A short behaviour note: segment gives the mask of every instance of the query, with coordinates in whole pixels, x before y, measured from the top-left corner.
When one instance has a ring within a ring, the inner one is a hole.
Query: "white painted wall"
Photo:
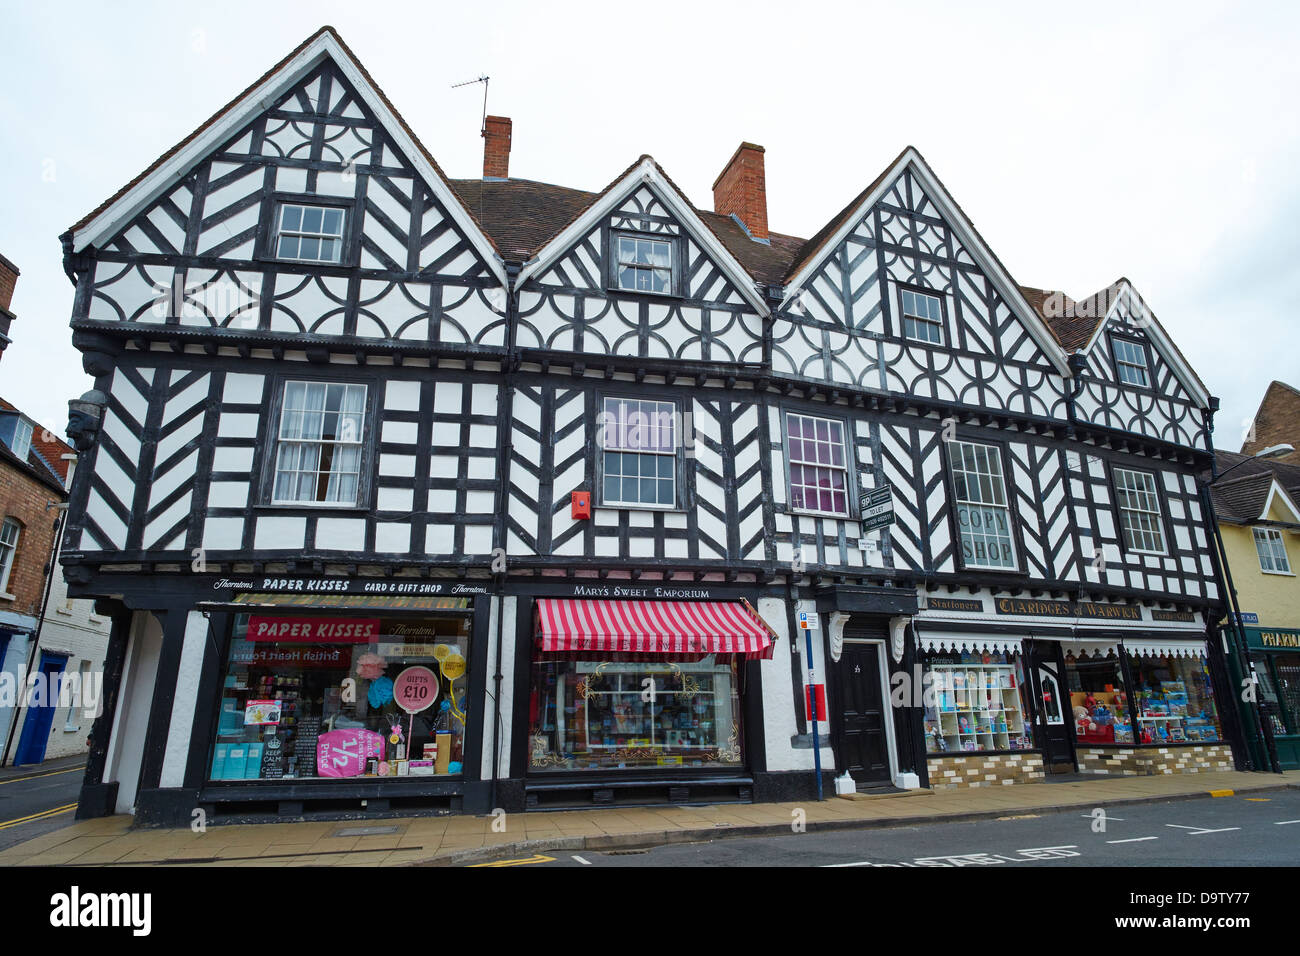
[[[111,736],[104,777],[104,783],[115,781],[119,783],[116,812],[130,814],[134,811],[144,744],[162,639],[162,628],[156,617],[146,612],[136,612],[132,623],[131,636],[124,665],[116,718]]]
[[[204,650],[209,630],[209,620],[202,612],[191,610],[187,617],[182,653],[173,701],[170,727],[160,780],[160,787],[182,787],[184,780],[184,773],[188,756],[202,670]]]
[[[794,707],[804,705],[794,700],[789,671],[790,640],[786,601],[778,598],[760,598],[757,608],[761,617],[778,635],[772,660],[761,662],[764,721],[768,772],[814,770],[814,756],[811,748],[795,748],[791,742],[797,731]],[[818,721],[823,771],[834,769],[834,759],[829,740],[829,722]],[[813,633],[814,663],[817,683],[826,683],[826,672],[821,647],[821,631]],[[805,681],[808,676],[804,635],[798,634],[796,641]],[[796,609],[815,613],[815,602],[803,601],[796,604]]]

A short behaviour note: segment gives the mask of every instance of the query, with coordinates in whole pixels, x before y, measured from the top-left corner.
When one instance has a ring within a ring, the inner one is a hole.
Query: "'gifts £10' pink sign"
[[[305,642],[310,643],[368,643],[378,640],[380,633],[380,619],[289,617],[278,617],[251,615],[246,636],[251,641]]]
[[[348,777],[360,775],[364,772],[368,759],[384,760],[384,739],[382,735],[365,729],[338,729],[321,734],[317,740],[317,773],[326,777]]]

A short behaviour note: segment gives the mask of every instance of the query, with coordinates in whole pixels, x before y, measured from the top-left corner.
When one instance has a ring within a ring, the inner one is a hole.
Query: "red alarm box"
[[[590,519],[591,515],[591,502],[590,493],[583,491],[576,491],[571,494],[571,518],[576,519]]]
[[[828,720],[828,711],[825,685],[820,683],[812,686],[805,685],[805,718],[811,718],[814,713],[814,705],[813,688],[816,688],[815,711],[818,721]]]

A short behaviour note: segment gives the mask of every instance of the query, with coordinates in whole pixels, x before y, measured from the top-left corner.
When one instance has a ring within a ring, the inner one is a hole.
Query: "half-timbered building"
[[[115,624],[81,813],[132,812],[147,822],[187,822],[197,807],[214,816],[780,799],[815,793],[815,766],[858,787],[975,785],[1040,779],[1053,768],[1125,774],[1231,765],[1232,714],[1215,704],[1225,674],[1211,610],[1220,601],[1196,476],[1208,460],[1215,402],[1126,279],[1085,301],[1017,285],[919,154],[910,147],[808,241],[768,230],[762,148],[742,143],[715,183],[713,211],[698,209],[649,155],[636,160],[597,193],[509,177],[509,120],[488,118],[483,178],[449,179],[338,36],[324,28],[63,237],[66,271],[76,287],[71,328],[96,388],[73,405],[72,433],[81,449],[63,560],[74,595],[98,597]]]

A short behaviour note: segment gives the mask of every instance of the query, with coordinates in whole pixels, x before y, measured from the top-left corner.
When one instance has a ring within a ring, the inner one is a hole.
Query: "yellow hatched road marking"
[[[556,858],[539,854],[532,857],[509,860],[504,860],[470,865],[471,868],[488,867],[502,867],[524,865],[548,862],[553,862]]]

